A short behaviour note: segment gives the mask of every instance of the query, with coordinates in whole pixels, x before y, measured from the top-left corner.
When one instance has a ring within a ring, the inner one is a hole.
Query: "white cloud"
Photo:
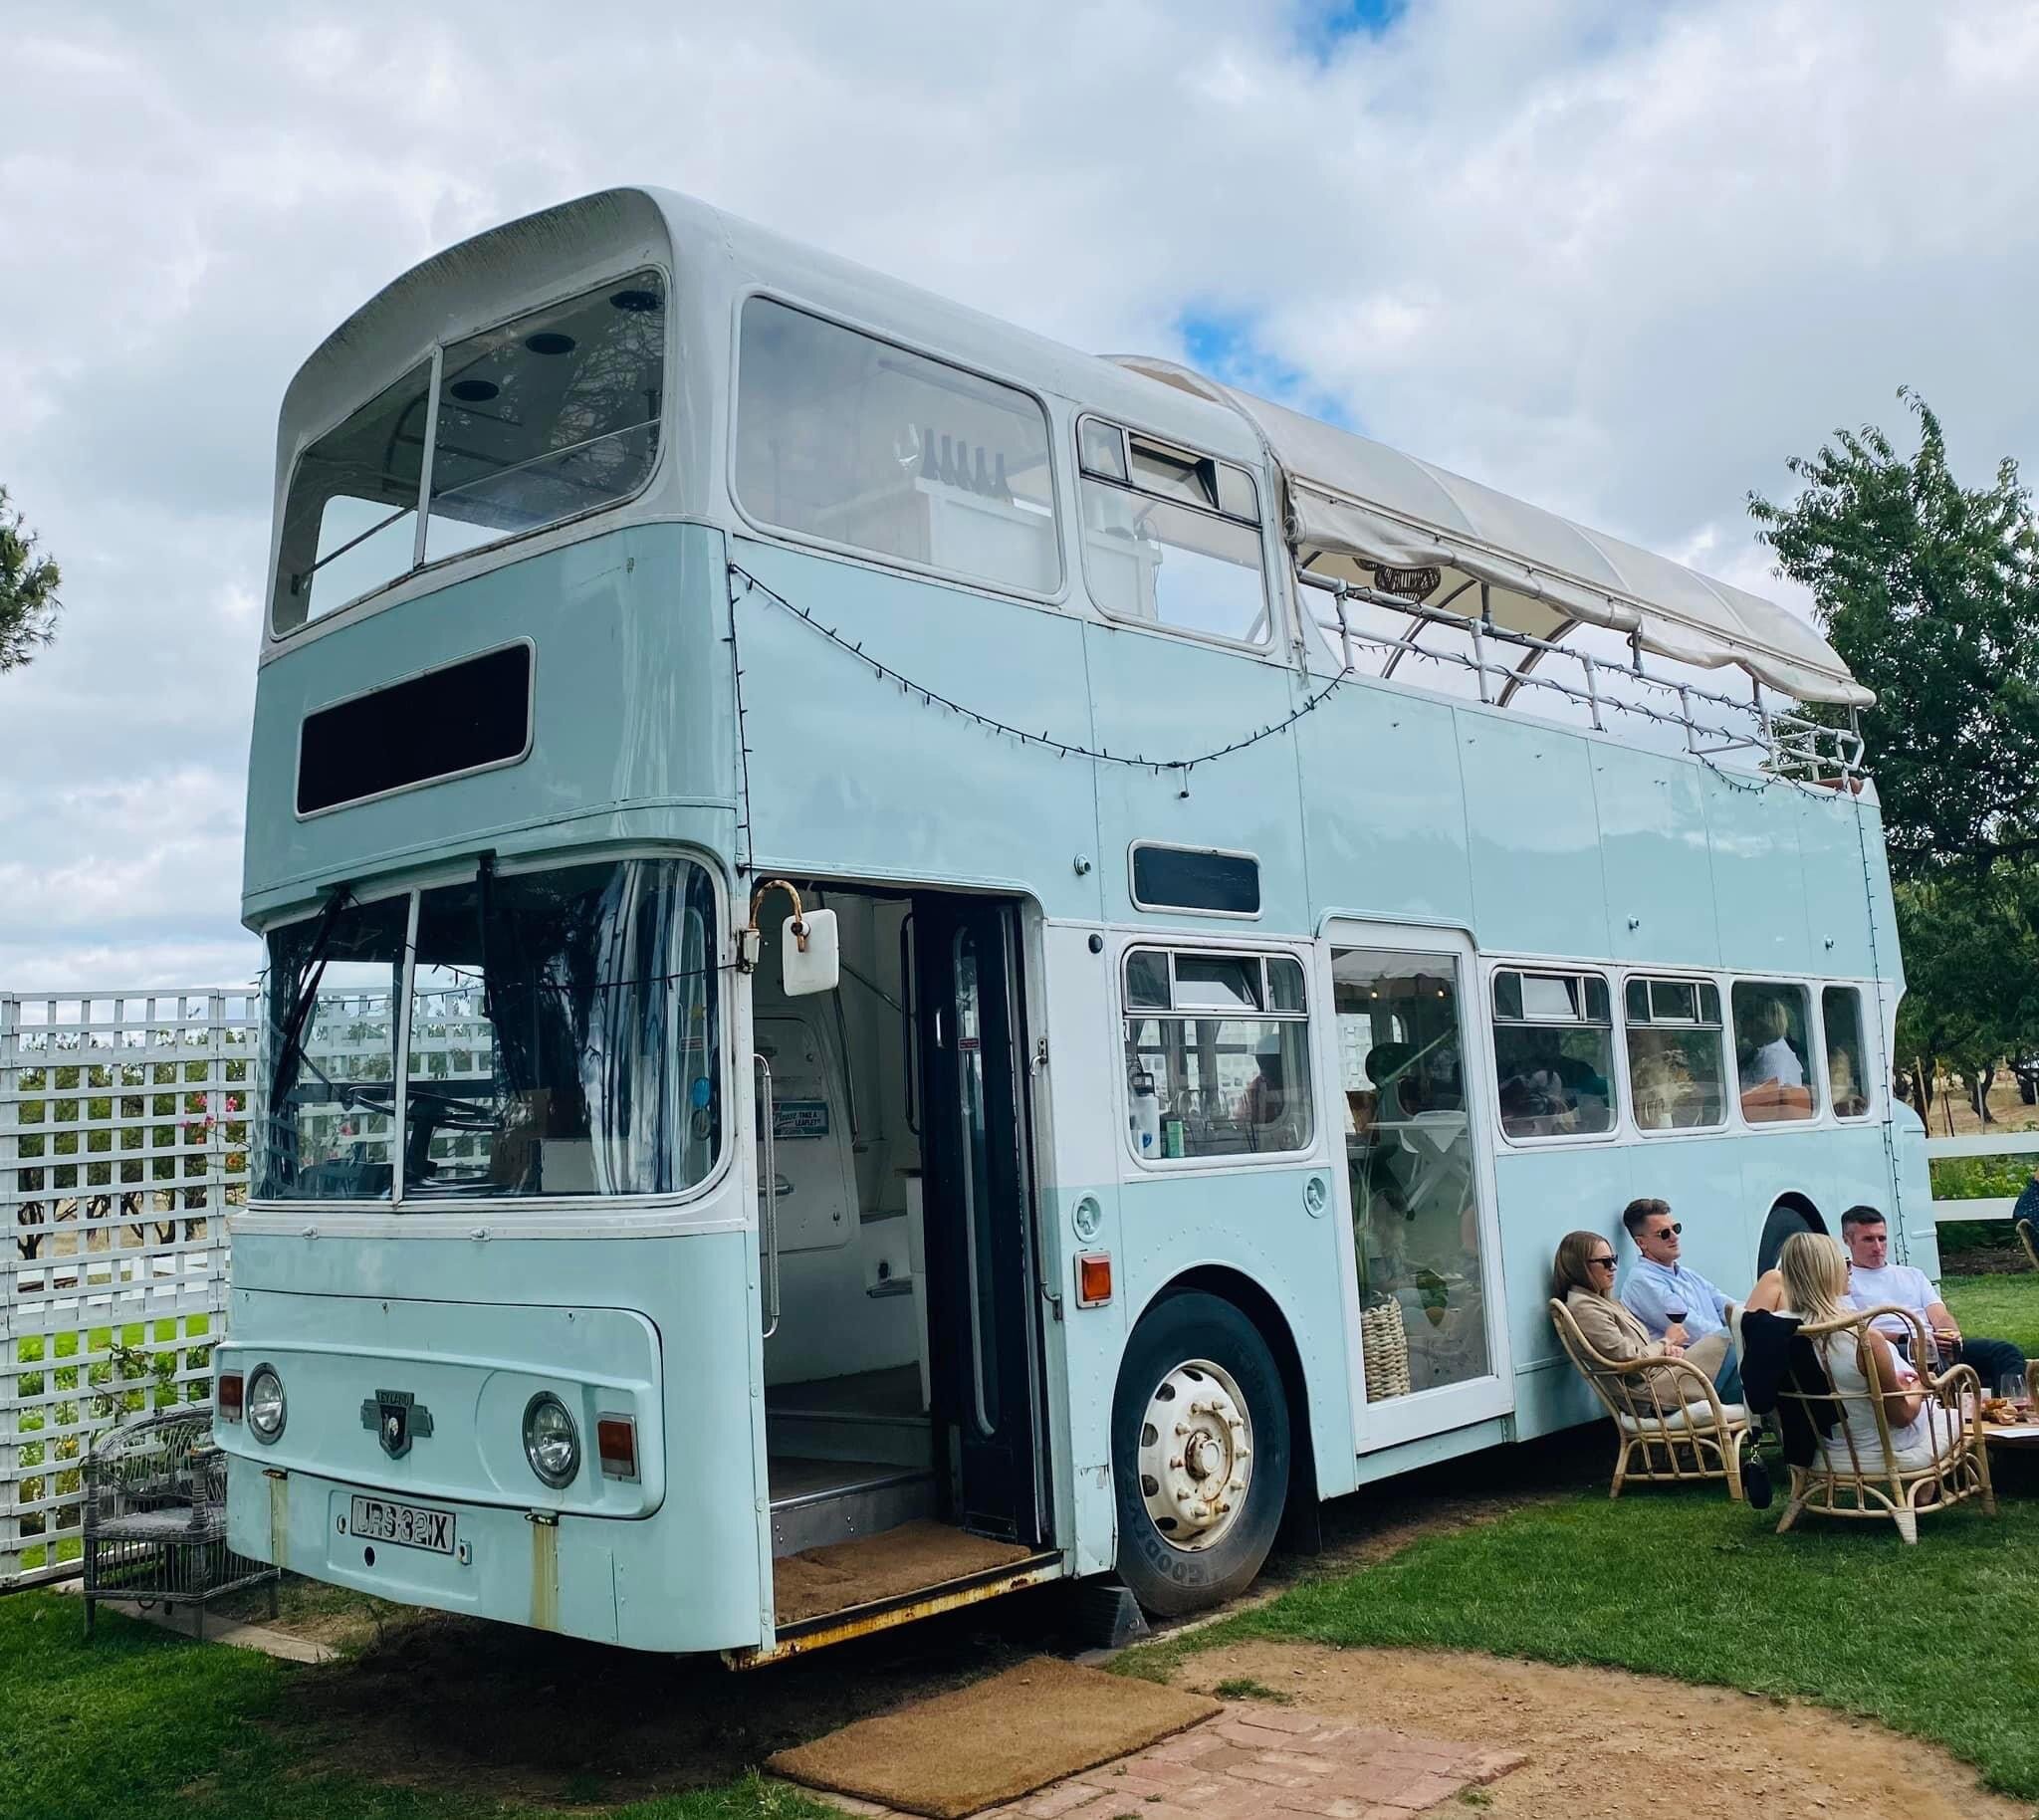
[[[1868,415],[1901,430],[1894,388],[1911,381],[1942,412],[1965,472],[2039,444],[2026,301],[2039,287],[2039,18],[2024,0],[1698,0],[1641,8],[1622,0],[1416,0],[1387,33],[1324,41],[1321,6],[1145,0],[840,7],[817,0],[616,4],[581,17],[524,0],[417,8],[224,5],[169,17],[105,1],[14,0],[0,169],[11,217],[0,291],[0,475],[66,566],[69,615],[56,650],[0,687],[0,982],[96,962],[179,966],[238,951],[235,836],[269,507],[275,408],[295,364],[353,307],[417,258],[495,221],[615,180],[664,182],[1081,345],[1175,352],[1189,314],[1249,326],[1246,370],[1291,375],[1297,396],[1334,398],[1373,435],[1779,595],[1747,525],[1745,491],[1788,492],[1785,457]]]

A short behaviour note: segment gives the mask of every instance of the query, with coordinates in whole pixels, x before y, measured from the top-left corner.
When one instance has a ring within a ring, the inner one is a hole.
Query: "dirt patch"
[[[408,1789],[444,1789],[516,1803],[605,1806],[726,1783],[777,1752],[920,1698],[972,1683],[1042,1650],[1068,1650],[1067,1604],[1051,1586],[743,1674],[711,1658],[674,1659],[601,1646],[515,1627],[437,1615],[416,1617],[350,1659],[305,1670],[286,1683],[285,1710],[273,1721],[307,1773],[342,1773]]]
[[[277,1725],[309,1772],[334,1770],[407,1788],[453,1787],[515,1801],[596,1807],[725,1783],[774,1754],[857,1720],[983,1678],[1036,1653],[1076,1654],[1089,1640],[1076,1625],[1071,1590],[1049,1585],[740,1675],[711,1659],[666,1659],[439,1613],[388,1606],[340,1589],[287,1578],[279,1628],[339,1646],[349,1658],[290,1676]],[[1605,1483],[1611,1446],[1604,1427],[1447,1464],[1353,1495],[1323,1509],[1321,1552],[1277,1550],[1255,1593],[1266,1596],[1308,1574],[1347,1570],[1393,1553],[1419,1537],[1490,1520],[1583,1481]],[[268,1623],[259,1593],[246,1615]]]
[[[1461,1654],[1379,1649],[1336,1651],[1312,1646],[1253,1642],[1193,1656],[1174,1677],[1177,1685],[1211,1692],[1220,1682],[1255,1680],[1312,1711],[1525,1752],[1528,1762],[1487,1789],[1484,1811],[1499,1820],[1633,1820],[1636,1815],[1757,1812],[1838,1820],[2023,1820],[2030,1808],[1981,1791],[1973,1771],[1932,1746],[1819,1708],[1614,1671],[1551,1666]]]

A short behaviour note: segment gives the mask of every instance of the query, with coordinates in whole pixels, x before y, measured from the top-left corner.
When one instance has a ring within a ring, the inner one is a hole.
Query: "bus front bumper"
[[[747,1623],[713,1587],[687,1588],[685,1563],[668,1560],[657,1546],[665,1525],[447,1500],[394,1496],[386,1490],[236,1459],[228,1479],[228,1544],[234,1551],[292,1572],[395,1602],[496,1620],[594,1641],[667,1652],[752,1650],[764,1641],[763,1622]]]

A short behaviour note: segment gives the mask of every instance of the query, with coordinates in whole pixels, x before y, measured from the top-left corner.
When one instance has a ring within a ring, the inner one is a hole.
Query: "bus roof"
[[[1861,707],[1874,699],[1816,630],[1775,603],[1395,450],[1158,359],[1095,357],[663,189],[622,185],[494,228],[422,262],[357,310],[305,361],[287,393],[279,423],[278,513],[297,453],[364,396],[364,378],[386,383],[439,338],[512,315],[514,306],[638,263],[670,264],[679,280],[714,294],[696,300],[727,323],[728,299],[753,285],[788,293],[1091,408],[1132,415],[1144,398],[1151,428],[1239,460],[1264,449],[1285,492],[1288,539],[1297,563],[1313,575],[1372,585],[1380,569],[1440,569],[1439,598],[1476,582],[1494,625],[1558,643],[1575,626],[1606,627],[1665,657],[1704,667],[1731,665],[1796,699]]]

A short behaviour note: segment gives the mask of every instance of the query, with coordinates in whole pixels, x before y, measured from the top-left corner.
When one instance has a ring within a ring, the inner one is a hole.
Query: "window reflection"
[[[1808,994],[1804,988],[1780,983],[1740,982],[1731,987],[1731,1000],[1742,1116],[1751,1123],[1776,1122],[1811,1118],[1817,1108],[1817,1091],[1810,1064]]]
[[[1603,1133],[1613,1127],[1613,1037],[1607,984],[1600,975],[1548,974],[1502,970],[1493,975],[1494,1042],[1503,1132],[1514,1139]]]
[[[1827,987],[1822,996],[1829,1082],[1835,1116],[1843,1118],[1862,1117],[1869,1111],[1860,990],[1850,987]]]
[[[1129,1098],[1128,1144],[1141,1160],[1279,1154],[1305,1150],[1314,1128],[1303,973],[1293,958],[1137,949],[1127,953],[1124,1036]],[[1158,1016],[1134,1009],[1152,1005]]]
[[[1333,951],[1333,979],[1368,1396],[1370,1403],[1488,1374],[1476,1183],[1465,1095],[1459,974],[1453,957],[1388,951]]]
[[[1718,988],[1709,982],[1631,978],[1625,989],[1625,1013],[1634,1118],[1639,1129],[1647,1131],[1711,1127],[1725,1123],[1726,1094]]]

